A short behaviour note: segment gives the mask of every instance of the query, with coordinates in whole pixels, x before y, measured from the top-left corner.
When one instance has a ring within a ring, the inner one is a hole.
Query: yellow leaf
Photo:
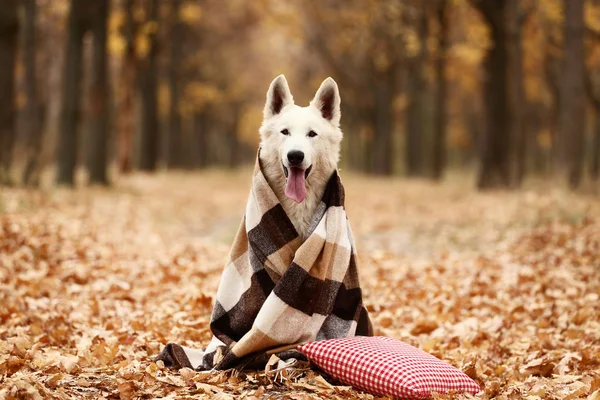
[[[124,53],[126,46],[126,42],[122,36],[116,35],[110,35],[108,39],[108,49],[110,53],[117,55],[121,55]]]
[[[197,4],[191,3],[187,3],[182,5],[179,11],[179,18],[185,23],[191,25],[198,23],[201,19],[203,14],[202,8]]]

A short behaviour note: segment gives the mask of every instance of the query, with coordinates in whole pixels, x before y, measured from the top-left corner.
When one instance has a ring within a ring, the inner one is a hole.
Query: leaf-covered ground
[[[3,188],[0,197],[0,398],[112,399],[155,398],[280,398],[285,399],[374,398],[334,381],[302,365],[293,370],[247,372],[197,373],[189,370],[171,371],[151,361],[166,342],[173,341],[199,348],[209,340],[208,321],[213,297],[228,248],[242,215],[249,184],[250,170],[235,173],[211,172],[200,174],[137,175],[122,181],[115,189],[93,188],[39,192]],[[357,237],[362,284],[377,334],[393,337],[415,345],[459,367],[486,388],[481,398],[530,399],[598,399],[600,386],[600,201],[596,198],[543,188],[528,191],[476,193],[467,182],[452,179],[440,186],[420,181],[371,179],[344,173],[350,221]]]

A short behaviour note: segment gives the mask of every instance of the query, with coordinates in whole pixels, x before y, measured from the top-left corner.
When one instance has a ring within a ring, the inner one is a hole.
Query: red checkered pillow
[[[477,393],[482,389],[471,378],[449,364],[411,345],[386,337],[354,337],[338,339],[322,340],[298,346],[298,350],[305,354],[310,361],[329,374],[342,382],[378,396],[391,396],[404,399],[425,399],[431,396],[432,392],[443,393],[450,391]]]

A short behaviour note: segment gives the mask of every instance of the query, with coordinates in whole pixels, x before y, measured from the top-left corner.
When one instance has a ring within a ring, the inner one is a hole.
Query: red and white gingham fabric
[[[449,364],[411,345],[386,337],[352,337],[317,341],[298,346],[298,350],[305,354],[310,361],[329,374],[344,383],[378,396],[390,396],[403,399],[425,399],[430,397],[432,392],[445,393],[449,391],[477,393],[481,390],[477,383],[465,374]]]

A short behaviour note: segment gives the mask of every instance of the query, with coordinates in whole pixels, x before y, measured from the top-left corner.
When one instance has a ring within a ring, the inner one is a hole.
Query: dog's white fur
[[[341,115],[340,106],[341,102],[337,84],[331,77],[324,80],[313,99],[307,107],[296,106],[284,75],[279,75],[270,85],[264,110],[264,119],[260,130],[261,142],[260,159],[266,179],[276,194],[292,223],[303,240],[308,236],[309,225],[323,194],[326,185],[333,172],[337,169],[341,142],[343,135],[339,125]],[[306,180],[306,197],[300,204],[284,195],[286,181],[283,166],[289,167],[287,155],[290,150],[298,150],[304,152],[304,160],[300,168],[306,169],[313,166]],[[309,137],[308,133],[312,130],[316,133],[317,137]],[[285,129],[289,131],[288,136],[280,133]]]

